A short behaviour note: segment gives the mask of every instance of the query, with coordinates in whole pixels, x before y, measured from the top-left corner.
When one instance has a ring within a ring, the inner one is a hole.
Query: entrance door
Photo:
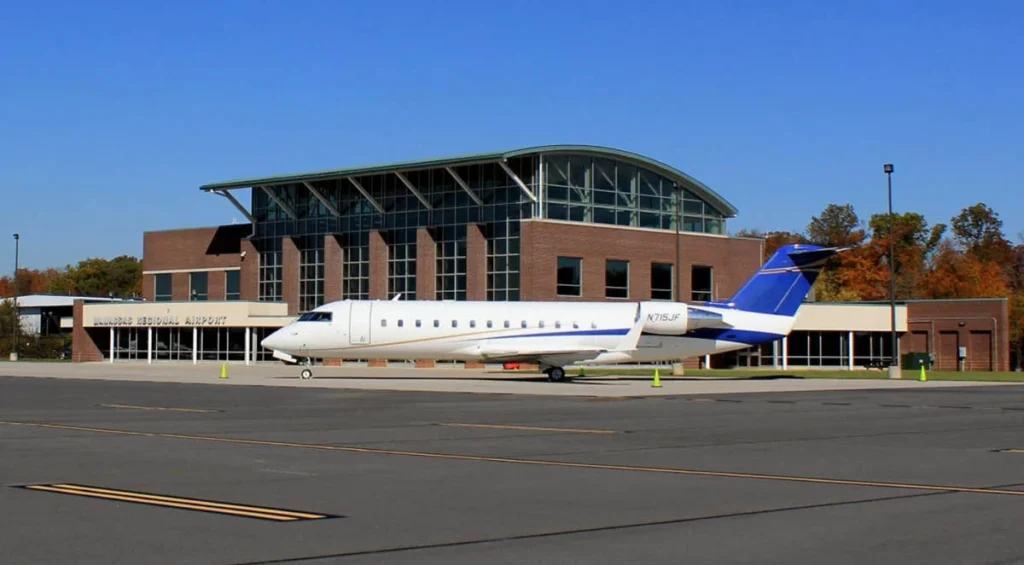
[[[363,344],[369,344],[370,340],[371,318],[373,301],[352,301],[349,321],[349,336],[350,344],[356,345]]]

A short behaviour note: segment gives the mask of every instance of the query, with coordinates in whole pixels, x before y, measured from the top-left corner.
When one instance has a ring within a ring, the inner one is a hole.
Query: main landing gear
[[[561,367],[551,367],[544,370],[547,375],[550,382],[564,382],[566,378],[565,370]]]

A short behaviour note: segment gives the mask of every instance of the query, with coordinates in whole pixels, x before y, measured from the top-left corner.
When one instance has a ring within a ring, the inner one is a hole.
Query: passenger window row
[[[579,329],[583,324],[576,321],[564,324],[560,321],[555,321],[553,327],[557,329],[568,328]],[[485,328],[495,328],[495,323],[491,320],[485,320]],[[518,326],[525,329],[530,327],[528,321],[522,320]],[[512,322],[506,319],[503,323],[503,327],[507,329],[512,328]],[[468,327],[473,328],[477,327],[477,320],[468,320]],[[547,327],[545,321],[541,320],[533,327],[542,328]],[[397,327],[405,327],[405,319],[398,319],[396,322]],[[451,328],[459,327],[459,320],[450,320]],[[435,319],[432,327],[437,328],[441,328],[441,320]],[[381,318],[380,327],[388,327],[388,320]],[[414,321],[414,326],[418,328],[422,327],[422,320],[418,319]],[[597,322],[590,322],[590,329],[597,329]]]

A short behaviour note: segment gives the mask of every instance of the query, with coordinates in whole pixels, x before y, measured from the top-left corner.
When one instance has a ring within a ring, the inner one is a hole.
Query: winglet
[[[637,349],[638,343],[641,336],[644,325],[644,319],[640,314],[641,307],[638,303],[634,324],[630,330],[616,346],[613,350],[618,351],[632,351]]]

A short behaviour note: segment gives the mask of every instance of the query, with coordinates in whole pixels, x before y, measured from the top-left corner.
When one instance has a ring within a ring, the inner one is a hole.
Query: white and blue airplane
[[[328,303],[304,314],[262,340],[261,345],[287,363],[305,363],[301,378],[312,378],[309,359],[393,359],[448,360],[485,363],[536,363],[554,383],[565,380],[565,365],[671,361],[741,349],[783,338],[793,329],[796,314],[827,259],[843,249],[799,244],[781,247],[730,300],[697,305],[664,301],[517,301],[513,302],[455,301],[346,300]]]

